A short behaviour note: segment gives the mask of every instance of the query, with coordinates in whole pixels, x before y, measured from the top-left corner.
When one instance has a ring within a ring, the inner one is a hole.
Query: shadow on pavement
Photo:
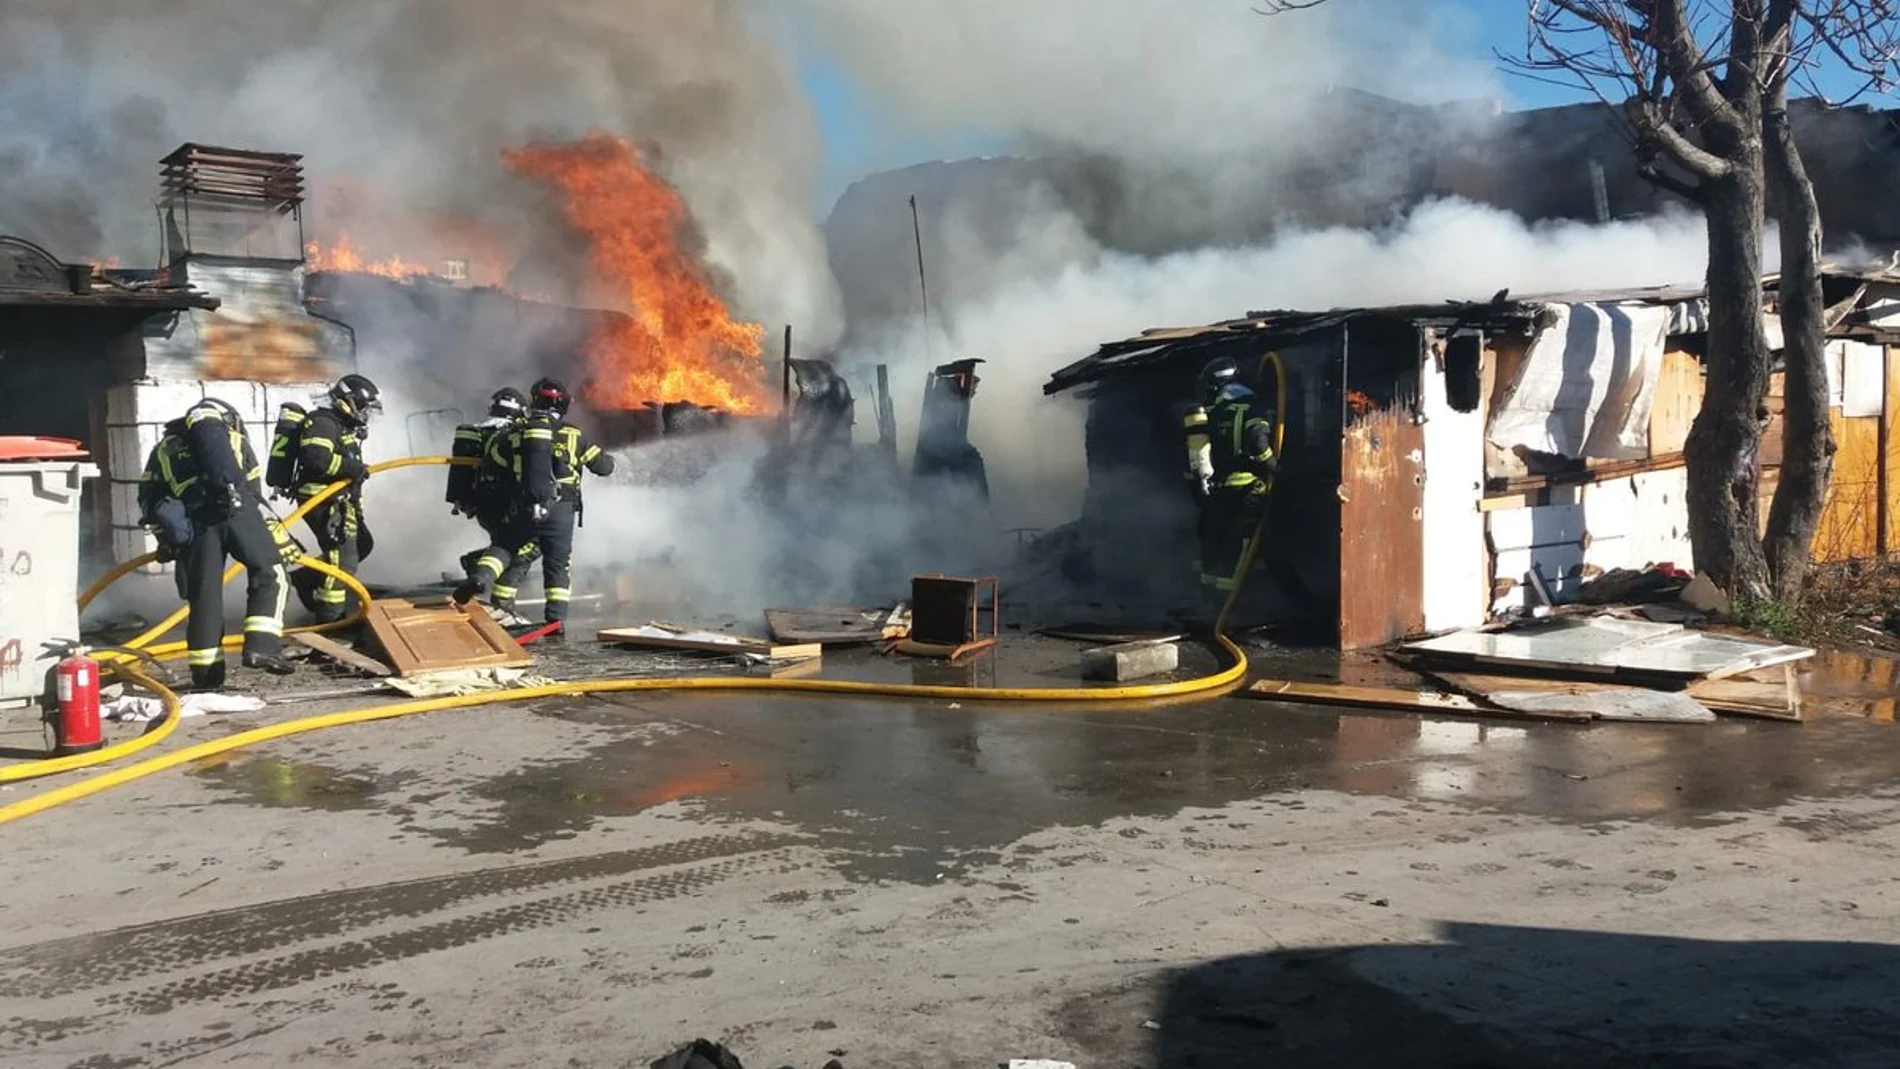
[[[1568,1069],[1600,1065],[1708,1069],[1715,1067],[1865,1067],[1900,1065],[1900,947],[1848,942],[1716,942],[1590,932],[1456,924],[1444,927],[1442,945],[1366,947],[1242,956],[1210,962],[1170,977],[1149,1030],[1151,1065],[1168,1069],[1272,1066],[1276,1069],[1400,1065],[1412,1069]]]

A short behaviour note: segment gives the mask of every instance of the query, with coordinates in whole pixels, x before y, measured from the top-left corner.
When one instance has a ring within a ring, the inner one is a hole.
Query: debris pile
[[[1393,657],[1433,684],[1432,688],[1370,687],[1270,679],[1255,683],[1246,694],[1264,700],[1577,722],[1608,720],[1687,723],[1715,721],[1718,714],[1798,721],[1802,715],[1795,665],[1814,656],[1815,650],[1687,629],[1681,624],[1600,615],[1529,620],[1491,628],[1464,630],[1399,647]]]

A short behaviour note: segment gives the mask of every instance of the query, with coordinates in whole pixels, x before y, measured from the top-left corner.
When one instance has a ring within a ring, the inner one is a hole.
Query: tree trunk
[[[1763,541],[1776,599],[1791,605],[1799,601],[1811,558],[1811,546],[1822,514],[1833,469],[1835,445],[1828,416],[1829,387],[1825,363],[1825,308],[1820,269],[1822,226],[1814,191],[1797,146],[1787,109],[1786,84],[1777,87],[1763,114],[1765,167],[1775,192],[1781,255],[1779,310],[1785,340],[1783,354],[1785,373],[1782,465]]]
[[[1686,441],[1688,524],[1697,567],[1732,596],[1763,601],[1771,592],[1766,560],[1762,550],[1757,490],[1762,426],[1759,412],[1768,382],[1769,354],[1762,324],[1761,225],[1764,208],[1764,180],[1759,124],[1745,126],[1717,150],[1733,167],[1729,174],[1705,183],[1709,255],[1708,282],[1709,319],[1706,396]]]

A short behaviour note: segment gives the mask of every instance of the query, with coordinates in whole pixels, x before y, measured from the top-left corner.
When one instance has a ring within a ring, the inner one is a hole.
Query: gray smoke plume
[[[818,148],[813,111],[798,91],[789,59],[774,49],[737,0],[541,0],[285,0],[245,5],[199,0],[128,4],[110,0],[9,0],[0,13],[0,230],[39,240],[64,258],[120,257],[127,266],[151,266],[158,253],[152,205],[160,158],[184,140],[303,154],[312,182],[312,219],[364,236],[429,217],[545,223],[547,196],[506,171],[498,154],[526,142],[576,137],[592,127],[663,146],[663,171],[683,192],[703,228],[709,261],[727,277],[738,313],[768,322],[798,321],[814,336],[837,329],[836,300],[810,213]],[[328,178],[343,178],[366,198],[334,196]]]

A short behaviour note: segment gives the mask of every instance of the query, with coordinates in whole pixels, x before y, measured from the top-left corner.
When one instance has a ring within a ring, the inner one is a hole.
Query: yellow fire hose
[[[727,676],[588,680],[520,689],[410,701],[313,716],[270,725],[152,757],[1,807],[0,825],[179,766],[262,742],[329,728],[433,712],[579,695],[659,691],[752,692],[1023,703],[1119,703],[1221,693],[1245,682],[1248,666],[1245,652],[1217,629],[1212,639],[1229,664],[1211,675],[1174,682],[1113,687],[1010,688],[870,683],[822,679],[788,680]],[[165,719],[142,737],[89,754],[0,768],[0,783],[105,764],[153,746],[175,730],[180,708],[177,694],[132,667],[131,654],[113,656],[114,667],[134,683],[157,694],[166,703]],[[356,578],[306,555],[299,563],[340,580],[366,607],[372,599]],[[155,558],[151,555],[120,565],[88,589],[80,600],[82,608],[114,581]],[[371,466],[371,473],[418,465],[457,463],[447,457],[416,457]],[[187,614],[182,610],[128,644],[135,648],[162,635]],[[286,518],[291,523],[348,484],[331,485]],[[145,651],[158,659],[182,654],[184,643],[172,643]],[[361,607],[356,615],[333,624],[291,629],[288,633],[345,627],[361,618]],[[226,645],[242,644],[242,636],[231,636]],[[226,572],[227,581],[240,570],[235,566]]]

